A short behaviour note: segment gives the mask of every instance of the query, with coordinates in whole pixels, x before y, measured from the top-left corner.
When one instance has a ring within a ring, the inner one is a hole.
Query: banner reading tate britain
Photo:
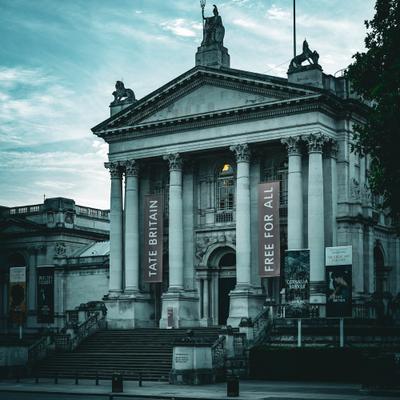
[[[144,203],[144,253],[143,257],[144,273],[144,281],[148,283],[157,283],[162,282],[163,256],[163,195],[146,195]]]
[[[279,181],[274,181],[265,183],[259,184],[258,195],[258,207],[259,229],[259,274],[261,278],[266,277],[276,277],[280,275],[280,223],[279,216],[280,194],[280,185]]]

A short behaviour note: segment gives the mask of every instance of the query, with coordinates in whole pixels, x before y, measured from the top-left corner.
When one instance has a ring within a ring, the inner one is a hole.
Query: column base
[[[254,319],[259,313],[262,309],[263,303],[266,296],[261,294],[257,294],[250,288],[245,289],[243,288],[237,287],[229,293],[230,299],[230,307],[229,316],[227,321],[227,325],[234,327],[238,327],[240,322],[242,318],[250,318]]]
[[[171,328],[198,327],[199,325],[198,306],[199,298],[193,295],[189,295],[183,291],[175,291],[177,290],[163,294],[162,299],[162,315],[159,324],[159,328]],[[172,310],[172,316],[170,311],[170,310]]]
[[[153,327],[157,326],[157,322],[154,319],[154,307],[151,301],[150,296],[138,293],[134,294],[125,293],[118,296],[119,297],[109,295],[103,299],[107,310],[106,320],[108,328],[115,329],[128,329],[144,327]]]

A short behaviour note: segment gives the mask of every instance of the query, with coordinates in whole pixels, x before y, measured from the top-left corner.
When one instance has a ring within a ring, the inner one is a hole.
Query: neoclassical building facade
[[[225,325],[237,326],[243,317],[256,317],[267,297],[279,301],[283,283],[285,249],[310,249],[310,303],[325,304],[325,248],[329,246],[353,245],[353,300],[362,301],[376,291],[397,293],[400,289],[400,243],[392,231],[390,218],[376,206],[379,200],[371,196],[367,186],[368,158],[350,152],[354,124],[362,123],[369,108],[353,95],[345,78],[324,74],[317,58],[312,58],[309,65],[302,65],[301,59],[294,59],[289,68],[287,79],[230,68],[228,50],[222,45],[221,30],[216,39],[205,41],[196,53],[196,66],[138,101],[119,83],[110,107],[112,116],[91,130],[109,144],[109,159],[106,165],[111,177],[110,252],[109,292],[105,297],[110,327],[169,326],[179,327]],[[280,181],[280,213],[281,277],[260,278],[258,271],[259,256],[258,251],[259,219],[257,190],[259,183]],[[144,214],[147,195],[163,195],[162,282],[148,283],[144,278],[146,223]],[[310,51],[307,44],[302,50]]]

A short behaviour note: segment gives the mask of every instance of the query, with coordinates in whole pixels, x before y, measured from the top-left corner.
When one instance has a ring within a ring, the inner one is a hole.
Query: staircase
[[[372,349],[377,348],[396,349],[400,349],[400,326],[379,326],[370,321],[353,319],[344,321],[344,327],[345,345],[355,348],[359,347]],[[302,319],[302,347],[337,347],[340,341],[339,334],[339,321],[336,319],[311,319]],[[272,327],[269,332],[267,340],[264,343],[272,347],[278,348],[297,347],[297,320],[283,319],[275,319]]]
[[[101,330],[86,339],[72,352],[55,353],[43,361],[35,368],[34,373],[37,377],[60,377],[71,378],[78,374],[79,378],[93,378],[97,375],[101,378],[110,378],[114,372],[122,373],[125,379],[137,379],[140,372],[143,380],[162,381],[167,381],[172,367],[172,358],[173,346],[176,341],[180,341],[186,337],[187,329],[169,329],[143,328],[144,329],[120,330]],[[218,337],[220,328],[192,328],[194,338],[202,338],[205,343],[214,343]]]

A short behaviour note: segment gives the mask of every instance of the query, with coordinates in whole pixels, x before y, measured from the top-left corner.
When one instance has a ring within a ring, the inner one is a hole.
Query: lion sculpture
[[[111,94],[115,97],[114,98],[113,104],[116,104],[126,100],[132,102],[136,101],[134,93],[132,89],[126,88],[125,87],[123,82],[121,81],[117,81],[115,85],[116,90]]]
[[[310,65],[318,65],[319,55],[316,51],[311,51],[309,47],[308,42],[304,39],[303,46],[303,52],[292,59],[290,64],[289,67],[289,72],[290,72],[302,67],[302,63],[305,61],[308,61]]]

